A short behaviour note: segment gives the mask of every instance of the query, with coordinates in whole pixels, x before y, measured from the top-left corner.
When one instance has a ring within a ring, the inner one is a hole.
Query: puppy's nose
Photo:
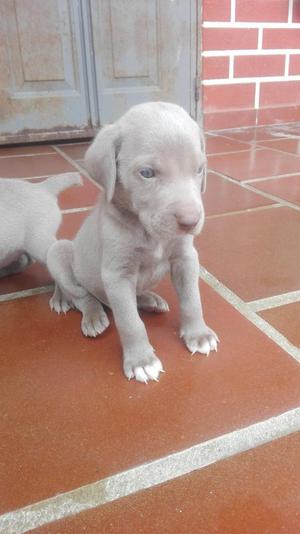
[[[200,212],[197,210],[188,210],[190,211],[180,212],[176,213],[176,218],[178,226],[180,229],[187,232],[191,230],[196,226],[199,221],[200,217]]]

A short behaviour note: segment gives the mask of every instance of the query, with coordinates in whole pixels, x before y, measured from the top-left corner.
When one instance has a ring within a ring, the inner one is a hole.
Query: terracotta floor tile
[[[227,154],[209,156],[208,161],[208,165],[211,170],[218,171],[237,180],[241,181],[252,180],[258,178],[269,177],[299,172],[300,168],[300,160],[297,156],[290,154],[286,154],[268,149],[256,150],[253,148],[252,150]]]
[[[231,139],[228,139],[224,137],[218,136],[210,136],[206,135],[206,153],[209,154],[227,152],[246,150],[250,148],[250,144],[241,142]]]
[[[39,154],[43,153],[46,154],[51,153],[55,153],[55,150],[49,145],[40,145],[36,144],[34,145],[15,146],[5,147],[1,147],[0,145],[0,157],[3,156],[9,156],[33,154]]]
[[[242,187],[219,176],[214,173],[210,172],[207,178],[207,187],[204,195],[203,196],[203,200],[206,216],[215,215],[239,210],[243,210],[272,204],[273,202]]]
[[[289,534],[298,534],[300,527],[299,496],[300,492],[300,472],[299,461],[300,433],[297,433],[194,472],[188,475],[84,513],[46,526],[36,530],[36,534],[71,534],[78,532],[117,534],[129,534],[133,533],[154,534],[158,532],[166,534],[179,534],[183,532],[199,534],[277,534],[285,532]]]
[[[45,155],[11,157],[4,158],[0,158],[0,176],[7,178],[26,178],[38,176],[44,176],[66,172],[76,170],[73,166],[66,161],[63,157],[56,153]]]
[[[267,126],[269,127],[249,128],[240,128],[229,130],[221,130],[218,132],[220,135],[228,137],[237,140],[247,142],[252,142],[265,140],[274,139],[274,133],[276,136],[277,132],[276,126]],[[278,136],[275,137],[278,138]]]
[[[278,197],[296,204],[300,205],[300,174],[296,174],[294,175],[288,176],[281,178],[274,178],[270,180],[264,180],[251,184],[257,189],[269,193]]]
[[[246,212],[225,217],[207,220],[202,233],[196,240],[200,255],[200,261],[214,276],[246,301],[270,296],[300,289],[300,241],[299,237],[300,219],[300,212],[289,208],[282,207],[251,212]]]
[[[262,147],[263,146],[284,151],[285,152],[291,153],[299,156],[300,154],[300,136],[299,139],[280,139],[269,141],[263,141],[259,143]]]
[[[122,373],[119,340],[114,325],[99,339],[87,339],[80,333],[80,315],[73,310],[63,317],[50,312],[48,306],[48,294],[0,304],[1,321],[0,328],[1,347],[0,364],[1,412],[4,416],[0,421],[1,474],[0,503],[1,513],[99,479],[120,471],[190,446],[197,443],[280,413],[300,405],[300,366],[209,288],[205,286],[201,289],[207,323],[218,332],[221,340],[219,351],[208,358],[189,354],[176,333],[178,326],[178,312],[174,293],[166,282],[160,286],[160,293],[170,302],[171,312],[163,315],[144,315],[150,339],[163,361],[166,372],[158,383],[144,385],[126,380]]]
[[[87,150],[91,143],[92,142],[86,142],[88,143],[68,144],[57,144],[58,148],[68,155],[70,157],[75,160],[79,160],[83,158]]]
[[[3,278],[0,279],[0,295],[43,286],[50,284],[52,281],[50,276],[46,269],[42,264],[34,263],[22,273]],[[73,213],[63,215],[63,221],[60,229],[58,233],[58,237],[63,238],[72,239],[75,235],[85,217],[89,214],[89,211]]]
[[[84,185],[80,186],[74,186],[65,190],[60,194],[58,198],[59,202],[59,206],[62,210],[74,208],[86,207],[95,205],[95,204],[100,193],[100,189],[88,178],[82,175],[81,176]],[[34,179],[30,182],[39,182],[45,179]]]
[[[293,344],[300,347],[300,303],[296,302],[270,309],[259,312],[259,316],[260,315],[268,322],[283,334]]]

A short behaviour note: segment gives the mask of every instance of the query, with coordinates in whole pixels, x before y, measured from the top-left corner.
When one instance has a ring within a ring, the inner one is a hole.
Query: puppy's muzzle
[[[178,229],[184,232],[188,233],[190,232],[196,227],[200,220],[201,213],[199,209],[197,208],[192,208],[190,207],[180,211],[175,212],[175,217],[178,227]]]

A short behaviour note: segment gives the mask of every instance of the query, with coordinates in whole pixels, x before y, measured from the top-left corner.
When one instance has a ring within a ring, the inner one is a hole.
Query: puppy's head
[[[107,202],[117,201],[119,188],[127,199],[126,203],[139,219],[147,232],[152,235],[196,234],[200,232],[204,221],[204,213],[201,195],[205,188],[206,164],[204,149],[203,135],[195,121],[180,107],[172,104],[155,102],[134,106],[116,123],[101,130],[86,155],[85,163],[88,171],[104,188]]]

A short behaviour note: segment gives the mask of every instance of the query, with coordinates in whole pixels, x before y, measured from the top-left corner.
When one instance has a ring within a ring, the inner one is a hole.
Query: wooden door
[[[195,82],[196,78],[196,0],[91,0],[91,4],[94,56],[97,84],[97,96],[101,123],[112,122],[134,104],[152,100],[162,100],[174,102],[183,106],[192,116],[196,116]]]
[[[87,135],[91,126],[88,91],[82,41],[81,1],[77,0],[0,0],[0,56],[1,60],[0,77],[0,142],[39,140]]]

